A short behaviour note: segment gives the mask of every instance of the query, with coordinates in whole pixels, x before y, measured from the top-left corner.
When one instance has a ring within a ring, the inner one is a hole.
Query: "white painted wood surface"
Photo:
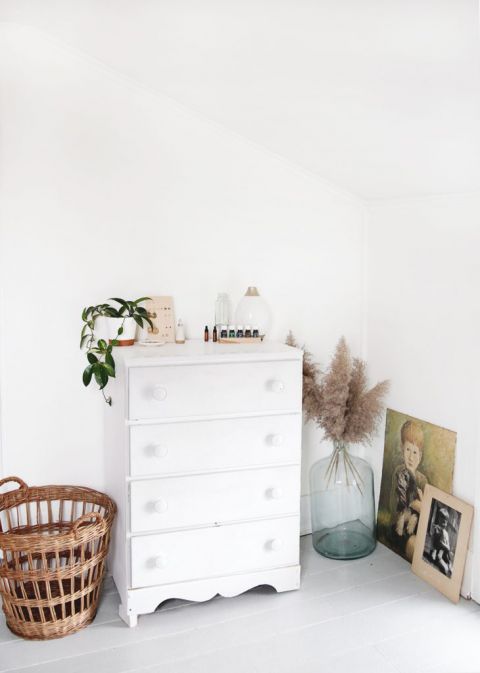
[[[111,580],[107,580],[96,620],[92,626],[68,638],[49,642],[26,642],[10,633],[0,617],[0,672],[37,673],[203,673],[318,673],[325,670],[341,673],[478,673],[478,634],[480,626],[480,610],[476,603],[463,600],[455,606],[411,573],[410,565],[380,545],[370,557],[350,562],[334,562],[321,557],[312,549],[310,535],[301,539],[302,584],[298,591],[279,594],[263,586],[231,599],[218,597],[203,603],[169,601],[152,614],[141,617],[137,629],[127,629],[117,616],[119,598]]]
[[[214,581],[209,583],[209,594],[204,598],[198,597],[197,587],[191,587],[191,596],[186,586],[179,595],[177,587],[164,586],[159,595],[167,597],[186,597],[202,601],[218,593],[225,595],[225,586],[231,587],[228,595],[235,595],[256,584],[245,587],[245,582],[237,574],[290,566],[299,566],[299,521],[298,516],[222,526],[133,537],[131,542],[132,548],[132,588],[207,578],[216,578],[217,588]],[[269,576],[267,571],[260,582],[267,584],[271,581],[278,590],[275,575]],[[228,586],[223,581],[221,590],[218,578],[228,575]],[[165,598],[161,598],[151,607],[150,612]],[[291,588],[297,588],[294,583]]]
[[[153,612],[161,601],[176,598],[206,600],[217,594],[231,597],[261,583],[285,591],[299,587],[299,568],[302,351],[272,342],[228,345],[192,341],[150,350],[139,347],[117,350],[117,376],[111,388],[113,406],[106,410],[106,456],[109,476],[108,491],[116,500],[119,511],[112,542],[111,567],[122,602],[120,614],[128,626],[136,626],[138,615]]]
[[[236,360],[230,362],[206,364],[141,367],[129,367],[129,419],[144,419],[179,418],[192,415],[207,416],[214,414],[237,414],[245,412],[291,411],[297,410],[301,401],[301,388],[298,384],[298,358],[287,361],[248,361],[248,354],[239,354]],[[228,349],[231,344],[218,344]]]
[[[298,462],[298,436],[301,419],[298,413],[278,415],[183,422],[135,425],[130,427],[130,474],[135,477],[202,472],[244,467]]]
[[[300,472],[299,465],[294,466],[267,467],[250,470],[219,472],[212,474],[188,475],[168,478],[133,481],[130,486],[131,516],[130,520],[132,533],[202,526],[216,526],[232,522],[292,514],[298,515],[300,499]]]

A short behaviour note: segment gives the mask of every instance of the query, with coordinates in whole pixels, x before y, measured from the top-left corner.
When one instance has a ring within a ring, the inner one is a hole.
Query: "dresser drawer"
[[[131,483],[131,530],[134,534],[138,532],[207,525],[215,525],[219,523],[297,513],[299,511],[300,485],[299,466],[293,466],[201,475],[137,481]]]
[[[248,362],[221,364],[184,365],[152,367],[134,367],[129,370],[129,419],[169,418],[223,414],[236,414],[247,412],[296,410],[301,408],[301,360],[286,361]]]
[[[156,425],[133,426],[130,429],[130,474],[134,476],[197,472],[229,468],[300,462],[300,435],[302,419],[301,414],[280,415],[209,421],[165,423]]]
[[[299,524],[298,517],[285,518],[216,527],[135,537],[131,541],[132,588],[186,581],[195,579],[212,577],[298,564],[299,560]]]

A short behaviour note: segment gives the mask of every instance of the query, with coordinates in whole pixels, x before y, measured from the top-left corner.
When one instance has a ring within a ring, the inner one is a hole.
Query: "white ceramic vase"
[[[108,317],[107,322],[108,334],[110,343],[117,338],[118,329],[123,325],[123,333],[118,337],[116,345],[121,346],[129,346],[134,345],[137,325],[132,317],[118,318]]]
[[[271,319],[270,309],[265,301],[260,295],[256,287],[250,286],[238,304],[235,314],[235,324],[244,326],[248,325],[253,329],[258,328],[260,336],[266,335],[270,327]]]

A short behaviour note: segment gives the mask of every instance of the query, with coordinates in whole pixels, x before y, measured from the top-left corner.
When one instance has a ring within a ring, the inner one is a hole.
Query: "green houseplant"
[[[143,328],[146,324],[153,328],[152,322],[146,309],[139,305],[150,297],[142,297],[135,300],[126,300],[119,298],[112,298],[108,301],[115,301],[119,306],[113,306],[107,303],[85,307],[82,312],[83,327],[81,331],[80,348],[86,348],[87,365],[83,372],[83,382],[86,387],[94,379],[98,385],[107,404],[111,405],[112,401],[110,396],[106,396],[104,390],[108,383],[109,379],[115,377],[115,363],[112,353],[114,346],[133,344],[134,338],[122,342],[122,337],[127,326],[134,325]],[[108,342],[103,339],[97,339],[95,335],[95,327],[98,317],[107,318],[112,324],[109,329],[112,335]]]

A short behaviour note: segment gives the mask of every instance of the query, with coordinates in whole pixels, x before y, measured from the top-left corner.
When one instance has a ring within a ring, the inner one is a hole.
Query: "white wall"
[[[371,208],[368,230],[368,328],[367,349],[370,373],[373,379],[390,378],[392,383],[388,404],[392,408],[456,431],[458,435],[454,479],[454,494],[474,504],[478,470],[480,391],[479,378],[480,308],[478,298],[480,283],[480,195],[471,195],[386,203]],[[379,486],[383,451],[383,437],[379,436],[370,452]],[[480,584],[473,592],[480,599]]]
[[[478,36],[478,0],[200,0],[0,0],[0,19],[36,26],[163,93],[174,97],[198,112],[353,191],[370,199],[480,189],[480,43]]]
[[[78,348],[81,307],[118,295],[132,298],[147,294],[173,294],[177,315],[185,320],[189,337],[201,337],[204,324],[212,321],[216,292],[227,291],[236,302],[248,284],[256,284],[270,303],[275,320],[271,336],[282,340],[290,328],[325,362],[340,335],[344,333],[357,354],[362,346],[362,263],[363,207],[355,200],[327,188],[322,182],[279,158],[195,116],[170,101],[133,84],[77,52],[63,49],[36,30],[4,26],[0,37],[2,154],[0,159],[2,213],[1,246],[2,313],[1,336],[3,474],[17,473],[30,482],[70,482],[103,487],[102,416],[103,402],[98,391],[84,389],[80,379],[84,363]],[[319,447],[320,433],[306,430],[304,473],[314,455],[328,450]]]

